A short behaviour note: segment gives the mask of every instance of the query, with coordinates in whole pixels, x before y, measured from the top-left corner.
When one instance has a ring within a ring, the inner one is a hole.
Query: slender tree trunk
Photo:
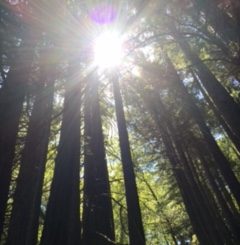
[[[119,137],[121,156],[123,167],[124,178],[126,195],[127,206],[128,218],[128,224],[130,245],[145,245],[145,238],[144,231],[141,214],[137,189],[135,177],[133,161],[132,160],[128,135],[123,107],[123,104],[120,89],[119,83],[116,73],[112,82],[115,102],[115,106],[117,121]]]
[[[174,155],[175,149],[177,150],[177,154],[175,158],[183,164],[185,178],[188,183],[187,189],[192,198],[193,206],[197,212],[200,224],[206,229],[206,233],[213,244],[230,244],[236,244],[232,237],[231,233],[228,229],[223,220],[216,211],[216,206],[215,208],[212,201],[211,203],[209,198],[205,199],[204,191],[200,187],[195,180],[189,165],[190,164],[186,158],[181,145],[182,145],[181,140],[176,138],[178,134],[177,134],[176,130],[172,127],[171,123],[168,119],[166,110],[163,107],[162,103],[158,99],[158,103],[159,111],[157,108],[155,113],[159,112],[161,119],[159,119],[155,116],[156,120],[159,120],[158,124],[163,124],[160,128],[161,132],[164,131],[163,139],[167,148],[167,151],[171,151]],[[230,220],[235,222],[232,223],[234,229],[233,232],[235,232],[237,227],[235,220]],[[170,152],[168,154],[169,158],[172,157],[172,161],[174,161],[174,156],[169,156]],[[169,133],[165,131],[169,129]],[[199,234],[197,235],[201,235],[201,230]],[[234,237],[238,240],[237,236]],[[170,142],[172,137],[172,143]],[[182,168],[180,165],[178,168]],[[184,192],[184,186],[182,191]],[[188,211],[192,212],[191,209]],[[154,96],[158,96],[157,94]]]
[[[188,184],[184,173],[181,166],[179,164],[180,162],[177,155],[173,144],[172,143],[170,135],[166,127],[165,123],[163,119],[159,117],[159,110],[157,109],[154,100],[156,99],[149,97],[145,100],[149,108],[150,112],[158,127],[160,132],[160,134],[166,149],[166,153],[172,167],[173,172],[183,199],[183,201],[190,219],[191,223],[201,245],[209,245],[216,244],[212,238],[209,233],[207,228],[203,221],[198,209],[197,210],[198,204],[197,206],[192,197],[193,194]],[[149,101],[150,98],[150,103]]]
[[[215,233],[219,234],[219,236],[222,240],[223,243],[234,244],[234,240],[232,236],[232,232],[226,224],[225,219],[222,215],[222,211],[223,210],[219,209],[219,204],[213,194],[212,189],[210,189],[208,183],[207,185],[205,179],[209,176],[204,176],[203,180],[199,180],[199,173],[196,172],[196,168],[194,163],[192,160],[193,157],[188,153],[187,149],[187,145],[185,145],[182,140],[181,142],[183,145],[184,151],[188,160],[187,159],[188,164],[187,169],[188,167],[188,171],[187,176],[192,175],[193,181],[194,181],[196,186],[199,188],[199,192],[204,203],[205,203],[208,210],[209,211],[207,215],[209,218],[212,217],[213,223],[209,222],[209,226],[216,230]]]
[[[179,138],[179,134],[176,130],[168,119],[167,124],[171,133],[170,136],[171,137],[179,159],[182,164],[186,178],[189,188],[189,192],[192,188],[192,195],[191,195],[194,200],[195,204],[195,208],[199,210],[198,212],[202,219],[203,224],[205,224],[210,236],[211,236],[213,241],[217,244],[221,244],[225,242],[227,237],[226,238],[227,233],[225,232],[225,228],[222,220],[219,220],[217,216],[215,207],[211,204],[211,196],[205,194],[208,193],[203,193],[202,190],[201,185],[198,185],[195,179],[192,171],[189,165],[190,164],[186,157],[184,150],[183,151],[181,136]],[[205,196],[209,196],[207,199]],[[166,114],[166,110],[165,111]]]
[[[84,111],[85,109],[85,137],[86,141],[85,146],[85,155],[84,178],[84,197],[83,220],[83,243],[87,245],[91,244],[106,245],[114,243],[115,237],[114,230],[113,215],[110,189],[107,165],[105,153],[104,138],[102,128],[101,115],[99,102],[98,87],[99,81],[95,74],[90,74],[87,80]]]
[[[224,119],[228,125],[231,129],[231,130],[239,140],[240,138],[240,110],[239,106],[228,93],[224,87],[220,83],[206,66],[195,53],[191,51],[189,44],[185,41],[177,30],[173,27],[172,32],[173,30],[173,35],[183,51],[186,56],[192,63],[195,67],[202,84],[218,110],[222,115]]]
[[[228,187],[221,174],[218,170],[214,165],[214,161],[212,158],[211,153],[208,148],[208,147],[203,140],[192,137],[190,141],[189,142],[194,148],[194,150],[198,156],[202,164],[204,173],[203,173],[207,178],[212,188],[216,195],[217,197],[217,191],[221,194],[223,199],[229,210],[232,214],[235,220],[240,220],[239,213],[239,212],[236,207],[236,203],[234,201],[230,192],[229,191]],[[214,184],[216,187],[215,191],[214,189]]]
[[[76,70],[71,67],[70,74],[70,78],[65,85],[65,98],[64,102],[63,115],[58,152],[55,161],[55,167],[53,180],[44,224],[43,232],[40,244],[43,245],[80,245],[80,197],[79,188],[80,154],[80,113],[81,91],[81,85],[76,79]]]
[[[231,130],[227,124],[222,117],[221,113],[220,112],[215,106],[209,97],[206,93],[206,92],[199,81],[198,80],[198,79],[193,72],[192,73],[194,80],[194,81],[198,86],[200,90],[207,102],[210,108],[211,108],[220,124],[221,124],[223,128],[229,137],[239,153],[240,155],[240,138],[237,138],[236,136]]]
[[[214,157],[216,166],[220,169],[221,173],[224,177],[232,193],[239,204],[240,204],[240,185],[235,175],[234,174],[228,161],[220,149],[213,137],[209,129],[205,123],[198,108],[192,99],[189,95],[186,89],[180,80],[175,69],[169,59],[167,57],[168,67],[169,71],[171,75],[171,80],[176,88],[179,92],[184,101],[183,105],[185,108],[197,123],[203,135],[206,142],[209,146],[211,150],[213,157]]]
[[[40,78],[38,89],[33,108],[32,114],[30,120],[25,146],[23,152],[17,184],[16,190],[14,196],[13,208],[10,222],[7,242],[6,244],[16,245],[20,244],[29,245],[36,244],[37,240],[38,223],[41,201],[41,194],[47,153],[50,130],[52,111],[53,95],[54,85],[49,73],[43,70]]]
[[[199,153],[199,156],[203,165],[206,175],[206,176],[209,181],[212,188],[216,196],[219,206],[220,206],[224,216],[228,223],[231,229],[230,230],[234,235],[238,242],[236,243],[240,243],[240,237],[239,232],[240,228],[239,221],[239,214],[235,215],[237,214],[232,213],[232,212],[225,199],[223,194],[217,185],[213,176],[209,168],[209,165],[205,158],[206,152],[203,152],[204,146],[198,142],[194,143],[197,144],[197,148],[196,148]]]
[[[190,189],[185,176],[177,160],[176,154],[173,152],[175,151],[173,146],[168,137],[169,135],[165,133],[162,133],[164,129],[161,129],[161,136],[163,140],[164,144],[166,148],[167,155],[169,159],[172,166],[172,169],[179,187],[183,200],[192,225],[195,232],[201,244],[202,245],[210,245],[215,244],[215,242],[212,238],[207,228],[204,223],[203,224],[202,218],[197,207],[194,202],[191,189]]]
[[[232,6],[231,6],[233,14],[233,16],[235,20],[236,25],[238,29],[238,41],[240,42],[240,18],[239,14],[240,10],[240,1],[238,0],[230,0]]]
[[[217,1],[211,0],[194,0],[196,9],[200,9],[199,10],[204,12],[206,17],[206,22],[210,24],[226,43],[228,43],[232,41],[235,42],[239,42],[239,37],[238,28],[234,21],[230,16],[217,6]]]
[[[221,38],[221,36],[216,35],[216,33],[211,32],[208,27],[207,25],[203,25],[202,20],[203,19],[199,18],[199,13],[195,11],[192,11],[192,9],[188,9],[187,11],[186,9],[186,13],[190,15],[193,21],[199,26],[201,26],[201,27],[200,31],[209,39],[208,41],[217,46],[225,56],[231,58],[231,50],[227,43]]]

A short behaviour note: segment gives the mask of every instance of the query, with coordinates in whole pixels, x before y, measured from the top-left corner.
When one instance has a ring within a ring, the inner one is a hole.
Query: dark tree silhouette
[[[81,83],[77,78],[78,71],[75,66],[71,66],[69,73],[69,77],[65,83],[65,93],[63,113],[62,123],[59,144],[55,161],[55,169],[51,189],[49,200],[46,213],[43,232],[40,245],[60,244],[69,245],[76,245],[80,244],[80,198],[79,187],[80,155],[80,121]]]
[[[50,76],[54,70],[52,66],[47,68],[42,66],[42,67],[38,85],[36,88],[36,94],[31,117],[30,120],[26,141],[22,155],[20,170],[17,181],[17,185],[14,197],[14,203],[9,228],[7,244],[34,244],[37,242],[38,224],[41,202],[41,193],[44,175],[48,146],[52,113],[53,96],[54,86],[54,75]]]
[[[98,92],[99,82],[95,73],[93,72],[87,77],[86,82],[87,82],[84,108],[85,116],[84,114],[85,128],[85,144],[84,177],[84,196],[83,219],[83,244],[111,244],[115,241],[113,218],[109,180],[105,153],[104,138],[102,128],[101,115]]]
[[[123,107],[123,105],[117,73],[115,74],[112,79],[114,97],[115,101],[115,108],[116,112],[117,122],[119,137],[119,142],[121,154],[122,163],[123,167],[124,179],[126,195],[127,206],[128,218],[129,240],[131,245],[135,245],[140,244],[145,245],[145,238],[140,208],[136,182],[135,178],[134,167],[131,155],[130,145],[128,135]]]

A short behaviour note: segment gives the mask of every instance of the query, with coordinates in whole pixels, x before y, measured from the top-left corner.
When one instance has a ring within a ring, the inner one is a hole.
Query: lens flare
[[[113,5],[106,4],[101,4],[97,6],[90,12],[90,16],[92,20],[93,21],[98,24],[101,25],[110,24],[115,21],[115,20],[117,16],[117,12]]]

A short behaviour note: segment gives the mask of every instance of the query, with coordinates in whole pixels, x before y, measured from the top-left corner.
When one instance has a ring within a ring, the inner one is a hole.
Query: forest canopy
[[[135,0],[131,1],[123,0],[1,0],[0,6],[0,245],[187,245],[240,245],[240,0]]]

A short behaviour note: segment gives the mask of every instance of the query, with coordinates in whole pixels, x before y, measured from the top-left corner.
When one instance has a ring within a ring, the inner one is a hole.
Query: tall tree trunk
[[[4,86],[1,91],[0,104],[0,166],[0,228],[0,236],[1,236],[3,229],[5,211],[7,202],[12,170],[13,160],[15,153],[15,147],[17,136],[19,123],[22,111],[24,99],[25,98],[26,86],[29,74],[29,68],[23,67],[19,67],[18,61],[16,64],[12,66],[9,72]]]
[[[191,117],[196,121],[206,142],[209,146],[211,150],[213,156],[215,160],[216,167],[220,169],[222,175],[225,179],[232,193],[239,204],[240,204],[240,185],[235,175],[234,174],[228,161],[220,149],[212,135],[209,129],[205,123],[200,111],[188,93],[184,86],[181,82],[175,69],[170,60],[166,58],[168,65],[169,73],[171,76],[171,81],[179,92],[183,101],[183,105],[188,112]]]
[[[63,115],[58,152],[55,161],[55,167],[53,180],[44,224],[43,232],[40,244],[43,245],[80,245],[80,197],[79,189],[80,153],[80,114],[81,92],[81,85],[76,79],[76,69],[71,69],[74,67],[70,67],[70,77],[65,86],[65,98],[64,102]]]
[[[145,238],[144,231],[141,214],[137,189],[135,177],[133,161],[132,160],[128,135],[123,107],[123,104],[120,89],[118,78],[116,74],[114,74],[112,82],[115,102],[115,106],[117,121],[118,130],[121,155],[122,163],[123,167],[124,179],[126,195],[127,208],[128,218],[128,224],[130,245],[145,245]]]
[[[84,117],[85,121],[85,155],[84,178],[84,198],[83,221],[83,242],[85,245],[92,244],[105,245],[114,243],[115,238],[114,229],[112,205],[107,165],[105,153],[104,138],[102,128],[101,115],[99,101],[98,86],[99,82],[96,74],[90,74],[87,79],[87,83],[85,97],[85,113]]]
[[[41,201],[41,193],[44,175],[45,165],[47,153],[51,122],[54,84],[52,78],[45,68],[40,76],[39,83],[37,89],[38,89],[33,108],[32,114],[30,119],[26,142],[24,147],[16,189],[14,196],[13,208],[10,222],[7,243],[5,244],[14,245],[22,244],[27,245],[36,244],[37,240],[38,227],[38,223]]]
[[[231,129],[231,130],[239,140],[240,138],[240,110],[239,106],[228,93],[226,90],[211,72],[195,53],[191,49],[189,45],[183,38],[180,33],[176,29],[173,25],[171,28],[173,33],[173,35],[183,51],[186,56],[191,62],[195,66],[197,74],[199,77],[203,85],[210,97],[213,101],[216,107],[222,115],[224,119],[228,125]]]

